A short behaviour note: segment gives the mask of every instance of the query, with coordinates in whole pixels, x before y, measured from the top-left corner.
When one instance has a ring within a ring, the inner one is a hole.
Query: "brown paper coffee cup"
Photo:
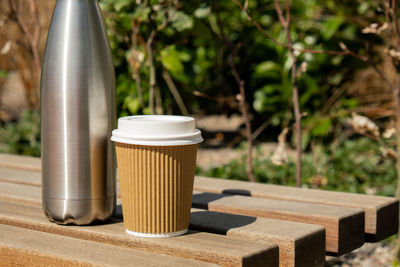
[[[138,116],[123,117],[118,120],[118,128],[113,131],[111,139],[115,142],[116,146],[118,169],[122,200],[124,222],[127,233],[137,236],[146,237],[166,237],[180,235],[186,232],[189,224],[197,149],[198,143],[202,142],[201,132],[195,128],[194,118],[182,116],[158,115],[144,115]]]
[[[197,148],[197,144],[171,146],[154,146],[130,144],[116,142],[116,147],[119,177],[121,192],[124,223],[126,229],[128,233],[139,236],[156,237],[171,236],[180,235],[187,231],[189,224],[196,160]]]

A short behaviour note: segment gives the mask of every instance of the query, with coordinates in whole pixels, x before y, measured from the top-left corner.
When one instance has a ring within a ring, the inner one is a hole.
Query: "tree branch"
[[[245,92],[244,81],[241,79],[235,66],[235,62],[234,61],[237,55],[238,50],[241,44],[239,43],[233,51],[230,62],[232,73],[239,87],[240,93],[239,102],[240,108],[244,118],[246,131],[246,135],[248,143],[248,155],[247,159],[248,171],[249,180],[254,183],[255,181],[253,170],[253,141],[252,136],[251,125],[247,107],[246,103]]]
[[[297,187],[301,187],[301,172],[302,166],[301,162],[302,150],[301,146],[302,142],[301,123],[301,114],[299,102],[299,97],[297,81],[297,75],[298,77],[297,68],[297,58],[295,54],[290,33],[290,6],[288,0],[285,0],[286,20],[283,16],[283,12],[278,0],[274,0],[276,11],[280,21],[285,31],[289,49],[290,55],[292,59],[291,75],[292,81],[292,97],[295,119],[295,130],[294,130],[296,142],[296,183]]]
[[[183,115],[188,116],[189,114],[189,113],[173,81],[169,73],[164,69],[163,70],[163,77],[169,88],[180,110]]]
[[[228,47],[233,49],[234,48],[232,44],[229,41],[225,34],[224,30],[224,26],[220,16],[220,13],[218,1],[214,1],[214,5],[216,12],[217,24],[220,32],[220,36],[221,38],[225,43]]]
[[[237,102],[236,98],[232,97],[234,96],[222,97],[217,97],[211,96],[199,91],[195,90],[194,92],[193,90],[193,95],[207,99],[213,101],[224,103],[230,103]]]
[[[28,94],[28,101],[32,108],[38,108],[39,96],[39,89],[41,70],[41,61],[39,45],[40,45],[41,30],[38,11],[36,1],[32,0],[29,0],[29,6],[30,16],[33,20],[33,23],[27,24],[26,17],[22,14],[23,12],[24,4],[27,0],[8,0],[10,11],[9,17],[19,28],[24,36],[27,43],[27,49],[31,55],[33,60],[32,73],[33,78],[34,82],[35,91],[30,90],[32,89],[27,88]]]
[[[252,134],[252,139],[255,140],[259,135],[260,134],[263,132],[270,123],[271,121],[270,117],[269,119],[265,120]]]
[[[271,35],[266,31],[263,29],[261,25],[250,16],[248,12],[241,3],[237,0],[233,0],[233,1],[241,10],[245,12],[247,16],[249,21],[262,33],[269,39],[276,44],[283,47],[286,47],[286,45],[280,42]]]
[[[275,38],[264,29],[262,27],[255,19],[251,17],[247,9],[245,9],[243,5],[237,0],[232,0],[242,11],[246,13],[247,16],[249,21],[264,35],[274,43],[277,45],[303,53],[322,54],[337,55],[341,55],[345,56],[348,55],[358,59],[362,61],[367,61],[368,59],[367,57],[363,56],[361,56],[347,49],[343,51],[320,50],[306,49],[304,49],[296,48],[291,45],[282,43]],[[285,19],[283,24],[282,22],[283,14],[281,9],[280,8],[281,15],[277,14],[279,19],[283,27],[286,22],[286,20]],[[278,10],[275,11],[279,12]]]
[[[178,8],[178,4],[176,3],[175,2],[174,7],[171,13],[172,14],[167,14],[167,18],[165,22],[157,27],[157,31],[160,31],[167,27],[172,21],[176,13]]]
[[[246,100],[245,93],[244,81],[240,77],[235,65],[235,59],[237,55],[238,50],[242,44],[239,43],[236,47],[229,41],[224,32],[224,26],[220,16],[220,13],[218,1],[214,1],[214,4],[217,18],[217,22],[220,32],[219,36],[227,47],[233,50],[230,56],[229,65],[230,63],[232,73],[239,88],[240,94],[237,100],[244,120],[246,131],[246,138],[248,142],[248,155],[247,159],[248,171],[248,177],[251,182],[255,182],[253,167],[253,142],[251,124],[249,116],[248,111]]]
[[[149,83],[149,101],[150,113],[153,114],[155,113],[154,104],[155,93],[156,81],[156,72],[153,58],[152,43],[155,36],[155,31],[153,30],[150,35],[146,43],[146,48],[148,56],[148,60],[147,60],[149,67],[150,74]]]
[[[391,23],[393,26],[395,30],[396,36],[397,45],[397,49],[399,49],[400,43],[400,31],[398,23],[398,20],[396,14],[396,5],[397,1],[396,0],[392,0],[392,5],[390,9],[389,8],[389,12],[392,18]]]
[[[135,73],[135,77],[136,88],[138,92],[138,96],[140,105],[142,108],[144,105],[143,98],[143,94],[141,84],[141,75],[140,71],[142,63],[136,56],[135,60],[138,65],[137,69],[133,66],[132,66]],[[132,19],[132,28],[133,26],[132,35],[132,46],[135,53],[138,53],[137,45],[138,41],[139,27],[139,22],[136,22],[135,19]]]
[[[371,64],[376,73],[380,76],[391,89],[394,90],[394,85],[390,82],[388,78],[375,64]]]

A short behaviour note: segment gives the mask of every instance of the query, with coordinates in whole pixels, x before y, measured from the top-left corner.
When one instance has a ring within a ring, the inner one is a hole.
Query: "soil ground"
[[[333,267],[388,267],[392,266],[394,251],[395,247],[394,242],[386,244],[384,243],[374,243],[376,244],[369,243],[363,244],[365,245],[356,250],[341,257],[327,257],[326,266]]]

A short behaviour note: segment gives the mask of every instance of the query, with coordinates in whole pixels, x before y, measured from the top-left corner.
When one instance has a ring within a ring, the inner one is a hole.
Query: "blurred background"
[[[245,1],[245,13],[235,1],[185,1],[99,0],[108,30],[116,73],[118,117],[137,114],[170,114],[195,116],[206,140],[199,151],[197,174],[247,180],[248,173],[245,119],[241,111],[239,86],[232,67],[236,70],[245,90],[245,105],[249,113],[252,140],[254,144],[253,159],[255,179],[260,182],[295,185],[295,149],[291,67],[293,62],[287,48],[278,45],[266,36],[265,32],[282,43],[286,43],[285,32],[278,18],[273,1]],[[299,102],[302,115],[302,182],[305,187],[394,196],[396,188],[396,156],[395,101],[390,83],[397,84],[397,73],[388,49],[392,38],[387,25],[383,1],[342,1],[298,0],[292,2],[290,34],[297,49],[348,51],[358,55],[296,52],[300,74],[298,78]],[[0,0],[0,152],[40,156],[40,63],[42,58],[48,29],[56,0]],[[363,61],[359,57],[369,58]]]
[[[231,179],[248,180],[252,163],[255,182],[296,185],[296,132],[294,111],[292,68],[294,62],[287,47],[287,36],[273,1],[267,0],[251,1],[99,0],[107,27],[116,72],[118,117],[139,114],[170,114],[195,116],[198,128],[202,130],[205,141],[199,148],[197,174]],[[389,1],[357,0],[297,0],[290,3],[291,22],[289,30],[295,51],[298,91],[302,133],[301,143],[302,187],[391,196],[396,194],[396,149],[396,102],[400,114],[400,92],[397,88],[400,74],[400,37],[396,9],[390,6]],[[0,153],[11,153],[40,157],[40,79],[41,63],[51,16],[56,0],[0,0]],[[391,266],[393,245],[386,246],[387,241],[382,244],[364,246],[355,254],[346,255],[349,266]],[[327,266],[337,266],[334,259]]]

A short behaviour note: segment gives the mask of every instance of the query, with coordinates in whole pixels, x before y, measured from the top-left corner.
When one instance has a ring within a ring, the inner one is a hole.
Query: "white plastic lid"
[[[195,128],[195,121],[193,117],[165,115],[140,115],[134,116],[123,117],[118,119],[118,128],[112,132],[111,140],[115,142],[125,143],[129,144],[148,145],[162,146],[183,145],[197,144],[203,141],[200,130]]]

